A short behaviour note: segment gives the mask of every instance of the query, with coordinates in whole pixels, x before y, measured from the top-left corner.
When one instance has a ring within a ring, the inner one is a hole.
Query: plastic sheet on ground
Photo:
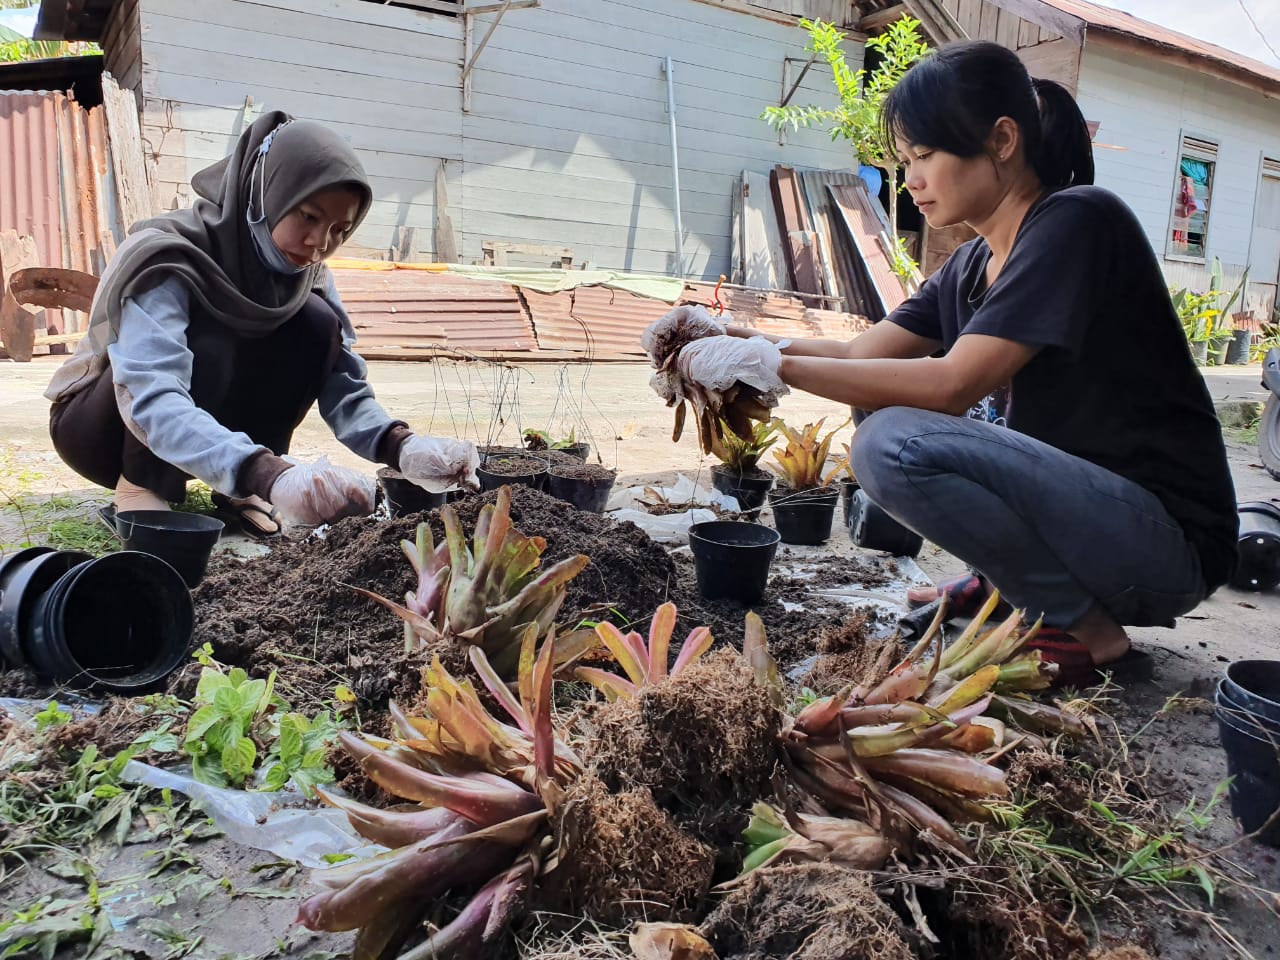
[[[656,542],[667,544],[688,543],[689,529],[693,524],[716,520],[717,515],[710,507],[716,507],[726,511],[737,512],[740,508],[736,498],[694,483],[687,475],[680,474],[672,487],[646,486],[635,486],[618,489],[613,492],[606,507],[606,514],[617,521],[630,521],[643,530]],[[658,516],[643,508],[645,501],[653,502],[655,495],[674,506],[686,506],[685,510]]]
[[[346,853],[360,858],[383,850],[357,835],[351,828],[345,814],[335,808],[318,807],[291,787],[271,792],[223,788],[195,781],[187,765],[164,769],[132,759],[122,770],[123,779],[159,789],[167,788],[186,795],[231,840],[310,867],[323,868],[332,865],[323,860],[324,855]],[[0,698],[0,709],[27,724],[53,700],[76,717],[92,716],[100,711],[100,705],[60,691],[59,695],[39,700]]]

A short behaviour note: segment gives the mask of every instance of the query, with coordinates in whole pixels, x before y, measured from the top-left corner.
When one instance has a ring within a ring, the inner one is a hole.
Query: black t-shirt
[[[985,273],[991,250],[982,238],[965,244],[887,319],[914,333],[940,341],[948,351],[963,333],[985,334],[1042,348],[1002,392],[975,408],[974,415],[1005,425],[1128,478],[1155,494],[1181,526],[1200,556],[1206,585],[1210,591],[1228,580],[1236,561],[1237,516],[1234,491],[1220,429],[1207,388],[1192,359],[1157,260],[1137,218],[1117,196],[1099,187],[1081,186],[1046,194],[1025,215],[1008,260],[994,284],[986,290]]]

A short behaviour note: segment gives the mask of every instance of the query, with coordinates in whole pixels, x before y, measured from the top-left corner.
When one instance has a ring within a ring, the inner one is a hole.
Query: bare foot
[[[1124,629],[1101,607],[1095,605],[1085,616],[1067,628],[1066,632],[1079,641],[1089,652],[1096,666],[1103,666],[1118,660],[1130,650],[1130,640]]]
[[[117,512],[146,510],[155,511],[167,511],[171,509],[170,504],[157,494],[147,488],[131,483],[122,474],[118,480],[114,494],[114,502]]]

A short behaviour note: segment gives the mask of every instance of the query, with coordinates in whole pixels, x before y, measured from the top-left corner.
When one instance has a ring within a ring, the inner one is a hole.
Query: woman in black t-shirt
[[[1070,94],[1055,82],[1031,79],[1015,53],[989,42],[945,46],[913,67],[886,101],[882,123],[905,168],[905,187],[933,229],[965,222],[978,233],[890,317],[852,341],[798,340],[787,343],[736,326],[686,346],[677,361],[686,378],[709,383],[744,352],[783,383],[872,413],[855,432],[852,461],[863,490],[892,516],[970,564],[975,572],[912,600],[926,602],[945,590],[961,615],[975,609],[994,585],[1012,603],[1044,618],[1046,628],[1033,645],[1060,665],[1060,682],[1084,683],[1101,667],[1142,669],[1144,659],[1132,650],[1123,625],[1168,625],[1228,579],[1235,562],[1235,499],[1221,436],[1207,390],[1190,357],[1157,261],[1139,222],[1121,200],[1093,184],[1094,168],[1088,127]]]

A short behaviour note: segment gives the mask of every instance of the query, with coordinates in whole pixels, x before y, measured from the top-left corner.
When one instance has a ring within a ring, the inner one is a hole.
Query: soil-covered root
[[[581,749],[585,764],[613,791],[648,788],[658,805],[699,838],[718,847],[736,842],[752,802],[770,793],[770,780],[778,753],[779,714],[770,701],[768,691],[756,685],[751,669],[736,651],[721,648],[661,683],[643,688],[637,697],[594,706],[580,720],[585,737]]]
[[[803,684],[823,696],[835,693],[849,684],[860,683],[873,687],[903,653],[896,638],[873,636],[876,626],[866,611],[859,611],[819,635],[817,643],[818,656],[813,666],[802,679]]]
[[[563,798],[553,824],[559,853],[559,864],[542,880],[541,893],[553,908],[573,914],[584,914],[605,924],[620,924],[632,920],[688,920],[710,887],[715,854],[712,849],[679,829],[668,814],[657,807],[646,788],[610,793],[599,779],[589,774],[576,781]]]
[[[751,872],[704,921],[699,931],[711,942],[721,960],[768,960],[786,958],[798,960],[909,960],[918,956],[906,940],[901,922],[894,912],[874,891],[868,874],[825,863],[770,866]]]

